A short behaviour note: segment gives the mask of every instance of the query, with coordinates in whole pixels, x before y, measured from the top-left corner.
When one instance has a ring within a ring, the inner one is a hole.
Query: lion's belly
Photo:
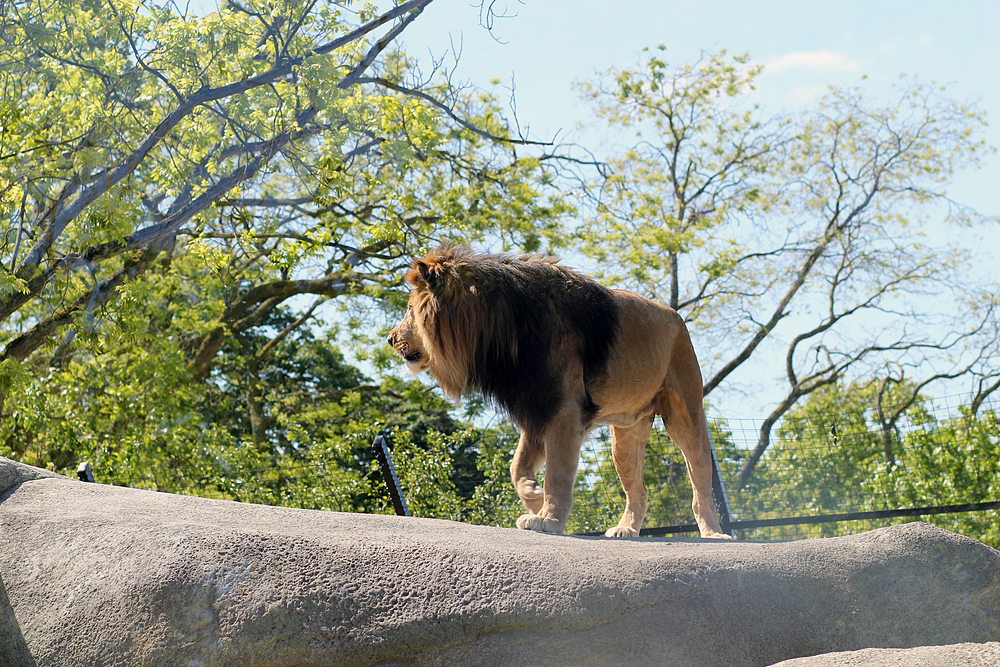
[[[595,419],[593,424],[613,426],[623,428],[630,428],[649,416],[655,411],[650,410],[642,413],[617,413],[607,414],[599,413]]]
[[[606,373],[588,383],[587,390],[598,411],[594,418],[597,423],[623,427],[629,427],[657,411],[659,394],[668,384],[671,355],[678,333],[684,329],[683,321],[677,313],[637,294],[615,289],[615,296],[619,309],[621,332],[609,359]]]
[[[656,413],[658,405],[658,396],[662,387],[661,382],[652,383],[635,381],[621,384],[602,384],[600,390],[591,393],[591,399],[598,409],[594,419],[594,423],[628,428]]]

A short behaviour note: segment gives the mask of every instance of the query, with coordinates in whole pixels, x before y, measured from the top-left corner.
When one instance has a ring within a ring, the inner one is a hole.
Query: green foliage
[[[150,267],[155,258],[191,243],[227,289],[259,294],[250,289],[282,278],[298,280],[295,293],[380,296],[398,284],[400,270],[414,254],[444,238],[535,248],[561,242],[560,221],[571,209],[545,186],[543,162],[514,139],[493,95],[452,86],[448,80],[422,82],[404,53],[390,50],[392,39],[372,39],[381,24],[391,25],[390,36],[401,31],[422,7],[389,10],[385,21],[366,24],[367,8],[356,17],[339,5],[298,1],[229,4],[206,16],[189,15],[157,2],[13,2],[4,18],[5,55],[0,72],[0,229],[6,241],[0,250],[0,341],[7,345],[0,356],[25,360],[63,327],[90,320],[122,295],[121,285]],[[230,312],[234,325],[253,326]]]
[[[789,412],[778,431],[777,440],[761,460],[748,487],[730,496],[742,519],[829,514],[986,502],[1000,499],[1000,429],[993,409],[974,415],[964,406],[943,419],[936,417],[928,400],[920,398],[904,411],[903,418],[890,428],[875,406],[879,383],[835,384],[813,393],[803,405]],[[921,519],[996,546],[1000,544],[995,511],[926,516]],[[816,524],[795,529],[798,537],[834,536],[888,524],[890,520],[867,520],[836,524]],[[903,406],[913,386],[902,385],[892,388],[882,400],[885,406]],[[755,529],[746,536],[757,538],[787,535],[787,529]],[[727,461],[733,471],[741,461]]]
[[[933,498],[937,503],[958,504],[992,501],[1000,497],[1000,424],[994,409],[974,416],[964,407],[958,416],[936,425],[934,429],[917,431],[907,438],[903,448],[908,454],[905,464],[911,473],[894,480],[896,493],[911,504],[926,502],[926,498]],[[933,516],[924,520],[978,540],[1000,549],[1000,530],[996,511]]]
[[[427,448],[415,445],[410,438],[394,437],[393,461],[411,513],[416,516],[439,518],[478,524],[511,527],[524,510],[510,483],[509,464],[517,436],[509,430],[486,430],[467,428],[447,435],[434,432]],[[466,456],[475,452],[474,467],[461,468],[461,460],[456,453]]]
[[[572,209],[547,184],[551,178],[540,150],[514,136],[494,94],[421,77],[409,59],[391,45],[426,2],[388,10],[381,21],[367,4],[356,13],[338,3],[293,1],[230,3],[202,17],[153,0],[66,2],[19,1],[6,5],[0,21],[5,47],[0,69],[0,340],[0,454],[66,473],[88,459],[100,481],[241,500],[350,511],[389,511],[384,486],[375,471],[370,442],[378,433],[391,433],[398,450],[397,463],[417,513],[489,521],[485,491],[497,489],[512,447],[508,431],[475,430],[452,415],[452,407],[424,384],[386,372],[372,380],[348,362],[339,344],[373,336],[406,298],[399,288],[401,271],[414,255],[446,238],[533,250],[562,243],[561,221]],[[333,299],[344,302],[336,316],[364,316],[367,323],[346,332],[321,319]],[[389,367],[386,352],[359,351],[382,372]]]
[[[9,394],[5,407],[5,418],[0,424],[0,454],[34,465],[70,474],[81,460],[89,459],[105,478],[101,481],[127,480],[138,471],[178,472],[196,478],[208,467],[199,463],[206,451],[223,446],[227,439],[224,430],[203,419],[196,409],[199,389],[188,382],[187,365],[177,347],[162,344],[104,351],[98,349],[59,360],[53,366],[32,368],[32,377],[20,391]]]

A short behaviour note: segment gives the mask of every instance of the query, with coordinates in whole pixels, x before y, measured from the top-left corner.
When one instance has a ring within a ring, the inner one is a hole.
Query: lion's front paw
[[[525,514],[518,518],[516,524],[519,529],[550,533],[563,533],[563,528],[560,522],[554,519],[548,519],[536,514]]]
[[[544,493],[543,488],[534,480],[525,478],[518,481],[515,487],[518,496],[524,501],[529,501],[542,500]]]
[[[713,531],[706,531],[701,534],[701,537],[707,539],[717,539],[730,540],[735,539],[730,535],[721,533]]]
[[[605,536],[610,538],[621,537],[639,537],[639,531],[630,527],[618,525],[606,531]]]

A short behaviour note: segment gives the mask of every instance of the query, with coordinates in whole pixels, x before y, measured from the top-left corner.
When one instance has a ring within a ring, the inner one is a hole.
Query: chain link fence
[[[887,431],[869,414],[830,413],[813,419],[779,422],[772,429],[770,443],[745,484],[739,484],[740,475],[760,438],[761,420],[710,419],[721,479],[728,499],[729,528],[741,539],[791,539],[843,535],[920,518],[992,544],[1000,544],[1000,432],[995,405],[987,401],[974,415],[959,403],[940,398],[907,413]],[[697,533],[690,508],[691,490],[682,456],[663,431],[653,431],[647,444],[645,479],[650,500],[643,534],[653,535]],[[613,523],[609,518],[624,508],[624,496],[614,475],[607,435],[599,432],[584,454],[586,476],[578,486],[574,511],[578,532],[600,531]]]

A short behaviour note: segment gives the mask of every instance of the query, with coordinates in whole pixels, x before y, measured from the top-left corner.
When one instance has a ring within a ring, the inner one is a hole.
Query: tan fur
[[[646,441],[656,415],[660,415],[667,431],[684,455],[694,491],[692,508],[702,537],[723,538],[712,499],[712,459],[702,400],[702,376],[684,321],[675,311],[629,291],[601,289],[609,296],[617,315],[618,332],[598,374],[586,366],[573,330],[557,312],[547,361],[556,380],[556,401],[543,425],[522,424],[521,438],[511,464],[512,483],[528,512],[516,521],[519,529],[563,533],[570,510],[581,446],[596,424],[610,424],[613,461],[626,495],[626,507],[618,525],[605,532],[608,537],[638,536],[646,510],[646,492],[642,472]],[[429,369],[447,396],[457,400],[466,390],[479,388],[469,371],[476,357],[476,341],[486,340],[494,344],[517,344],[516,322],[498,321],[489,305],[498,301],[476,293],[489,290],[489,273],[477,272],[477,263],[506,262],[501,268],[559,271],[559,280],[592,282],[548,258],[492,256],[445,248],[415,262],[406,279],[413,286],[406,314],[387,339],[414,374]],[[518,380],[527,391],[545,379],[526,376]],[[543,462],[546,467],[544,489],[535,480]],[[556,312],[560,309],[560,296],[556,293],[548,299]]]

